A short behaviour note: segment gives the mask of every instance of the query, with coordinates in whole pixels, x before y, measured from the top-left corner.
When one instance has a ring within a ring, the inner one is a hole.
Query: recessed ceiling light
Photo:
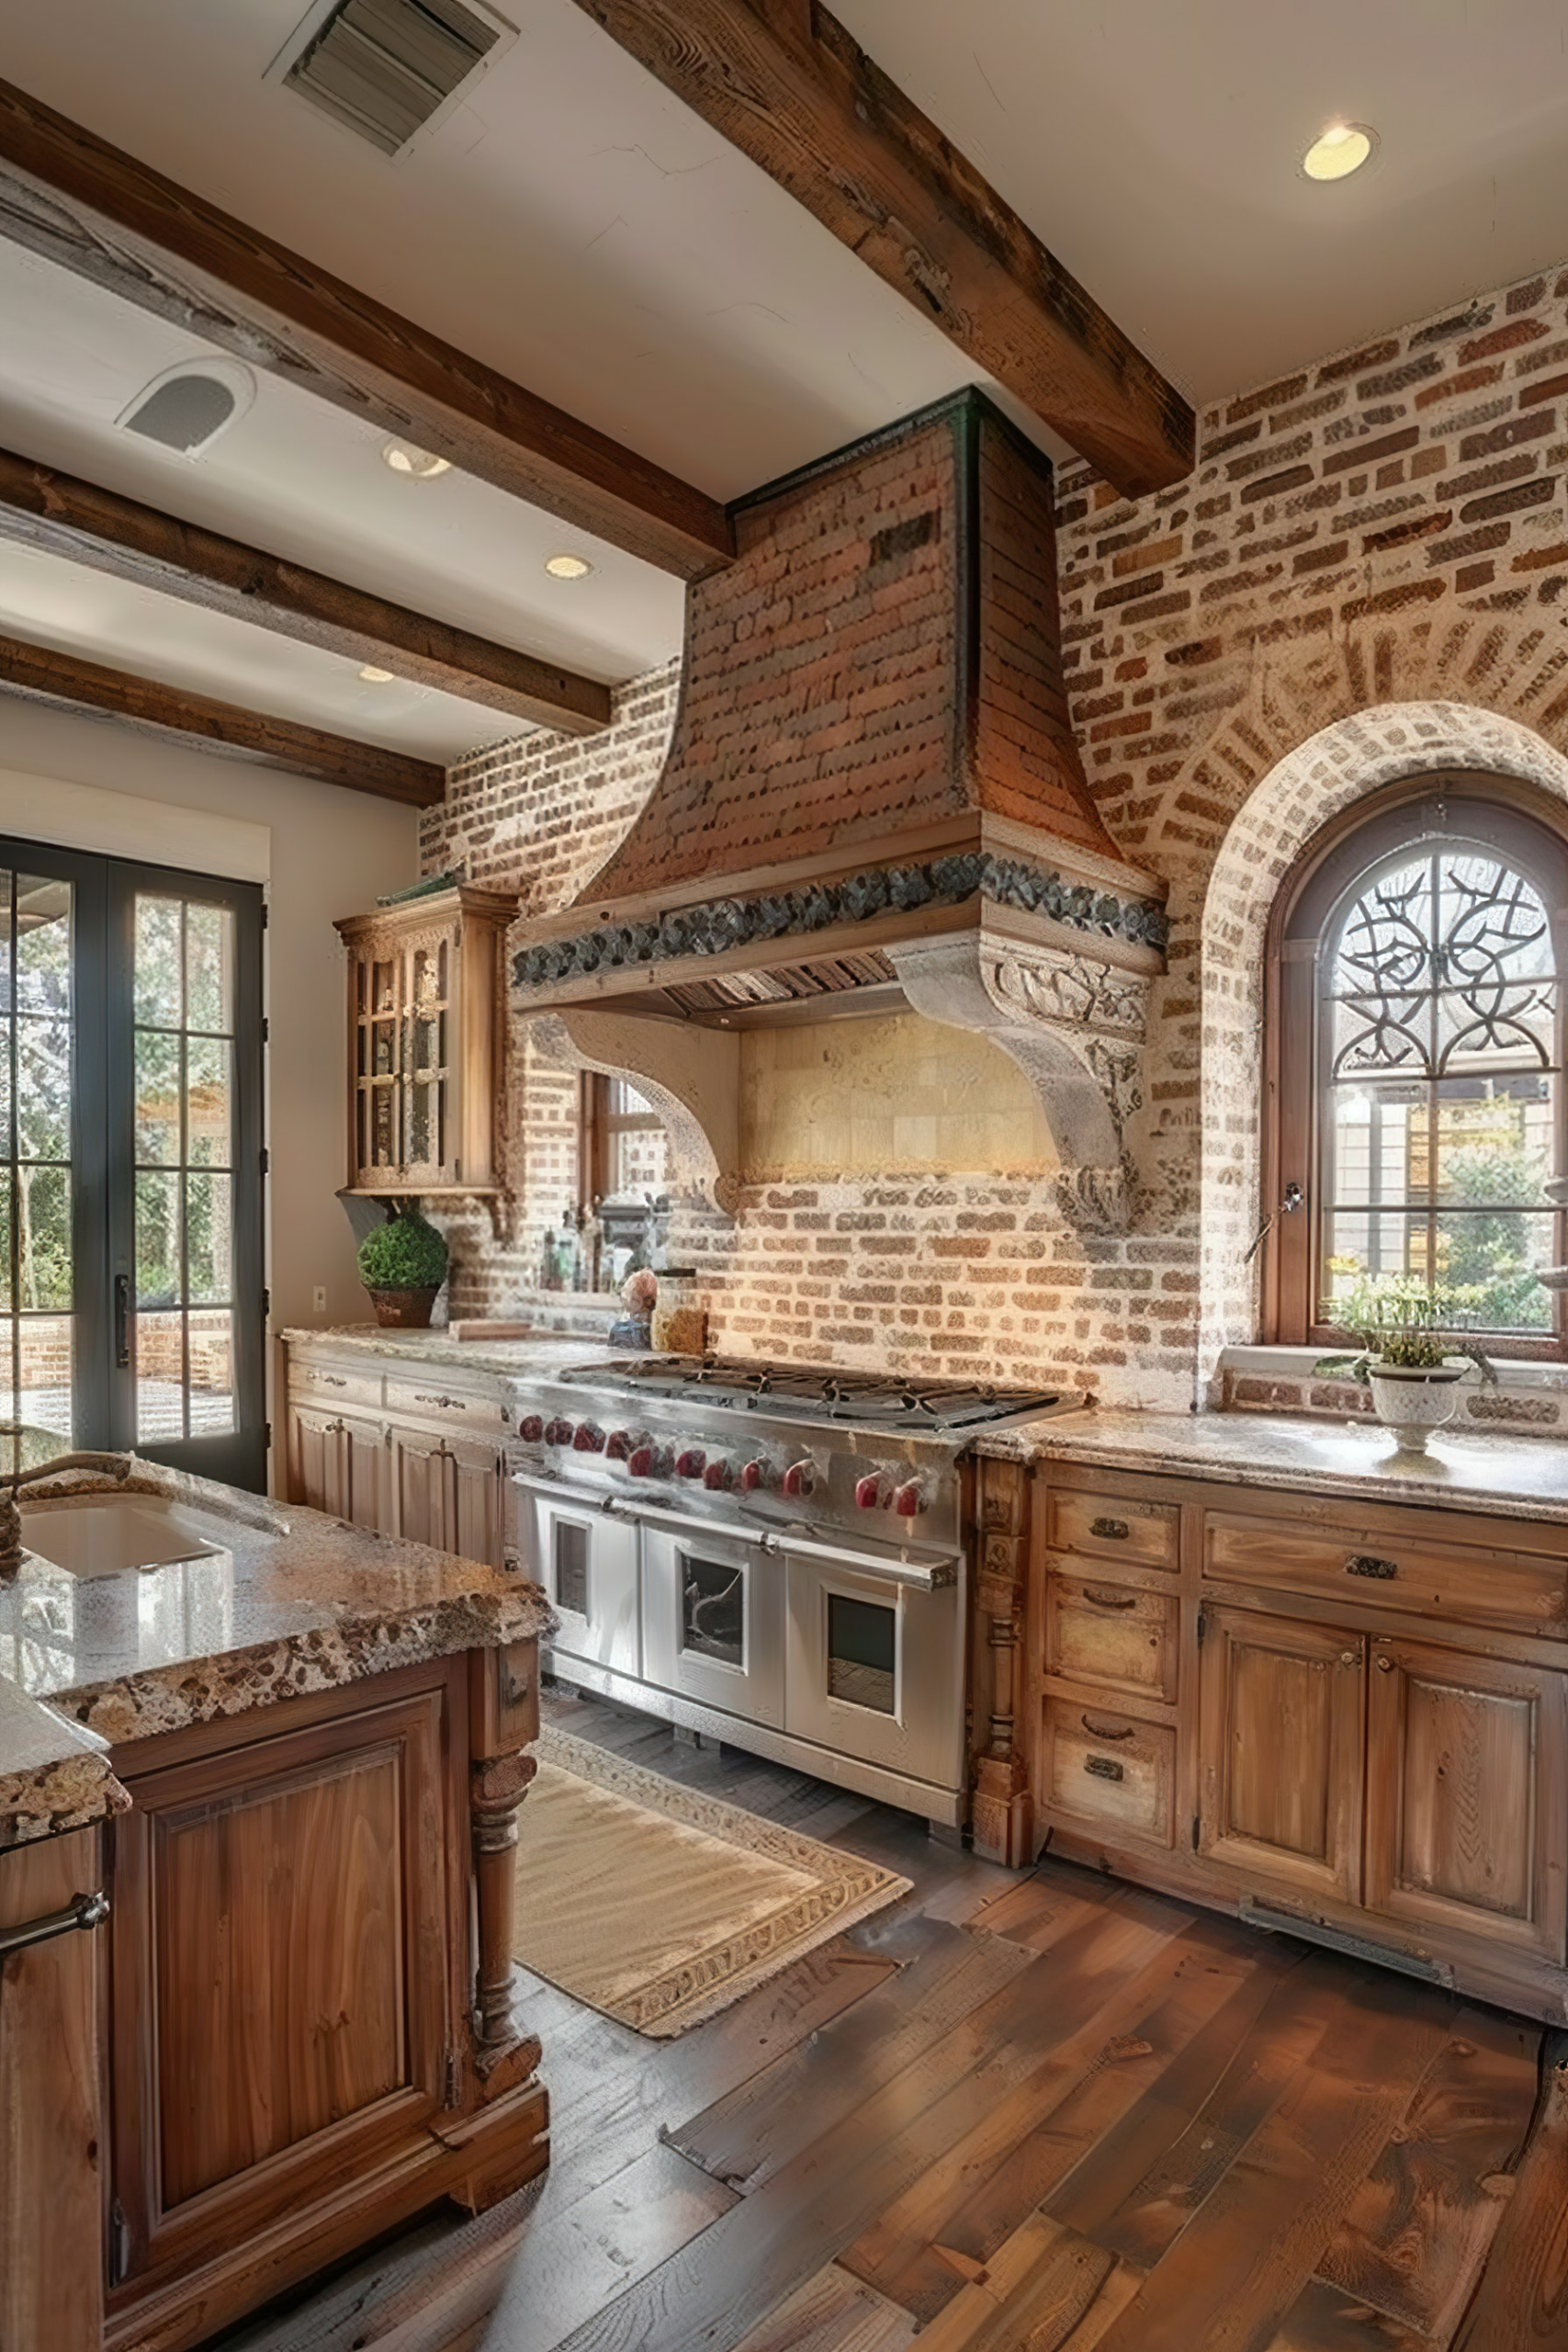
[[[367,683],[377,684],[393,682],[395,673],[370,663],[360,668],[358,674],[361,680]]]
[[[594,568],[592,562],[579,555],[562,552],[553,555],[546,560],[544,568],[548,575],[558,580],[575,581],[591,574]]]
[[[1303,170],[1309,178],[1319,181],[1336,181],[1347,177],[1365,164],[1374,149],[1375,134],[1367,127],[1355,124],[1338,123],[1332,125],[1309,146],[1303,158]]]
[[[382,461],[394,472],[402,476],[423,480],[434,479],[452,469],[450,460],[411,445],[392,441],[386,444],[381,452]]]

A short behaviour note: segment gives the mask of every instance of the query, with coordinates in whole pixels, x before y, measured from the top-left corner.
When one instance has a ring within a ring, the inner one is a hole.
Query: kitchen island
[[[535,2175],[548,2159],[537,2046],[513,2017],[511,1952],[516,1809],[534,1770],[538,1641],[551,1619],[536,1588],[491,1567],[141,1465],[124,1487],[73,1473],[24,1505],[22,1564],[0,1582],[0,1929],[107,1891],[108,1921],[14,1951],[0,1976],[0,2088],[12,2119],[0,2188],[0,2342],[75,2352],[154,2341],[167,2352],[195,2344],[423,2207],[446,2198],[478,2211]]]

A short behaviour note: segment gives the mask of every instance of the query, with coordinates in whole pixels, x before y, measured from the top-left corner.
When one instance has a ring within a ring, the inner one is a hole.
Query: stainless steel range
[[[1081,1405],[1079,1396],[750,1363],[648,1357],[575,1368],[514,1387],[522,1560],[550,1593],[562,1624],[550,1658],[562,1679],[953,1826],[964,1818],[966,1561],[959,1462],[978,1430]]]

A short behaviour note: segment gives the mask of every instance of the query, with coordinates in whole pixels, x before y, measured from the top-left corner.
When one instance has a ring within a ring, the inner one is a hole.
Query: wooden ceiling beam
[[[105,712],[142,729],[199,737],[214,747],[303,777],[423,808],[440,802],[445,791],[445,771],[440,765],[233,705],[11,638],[0,638],[0,693],[70,710]]]
[[[724,507],[703,492],[107,143],[7,83],[0,82],[0,234],[254,365],[278,375],[378,428],[443,455],[466,471],[687,581],[727,562],[734,546]]]
[[[363,664],[385,667],[402,679],[541,726],[581,734],[604,728],[611,718],[611,691],[600,682],[490,641],[17,455],[0,448],[0,540],[33,548]]]
[[[1028,225],[817,0],[576,0],[584,12],[710,126],[751,158],[897,291],[1129,497],[1181,481],[1194,464],[1194,417],[1187,402],[1049,252]]]

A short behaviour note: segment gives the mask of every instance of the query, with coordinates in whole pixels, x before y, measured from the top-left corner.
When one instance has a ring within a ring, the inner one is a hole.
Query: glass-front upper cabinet
[[[497,1121],[502,1091],[504,933],[517,902],[502,895],[459,884],[414,896],[337,923],[348,952],[349,1191],[376,1195],[490,1193],[498,1187]]]

